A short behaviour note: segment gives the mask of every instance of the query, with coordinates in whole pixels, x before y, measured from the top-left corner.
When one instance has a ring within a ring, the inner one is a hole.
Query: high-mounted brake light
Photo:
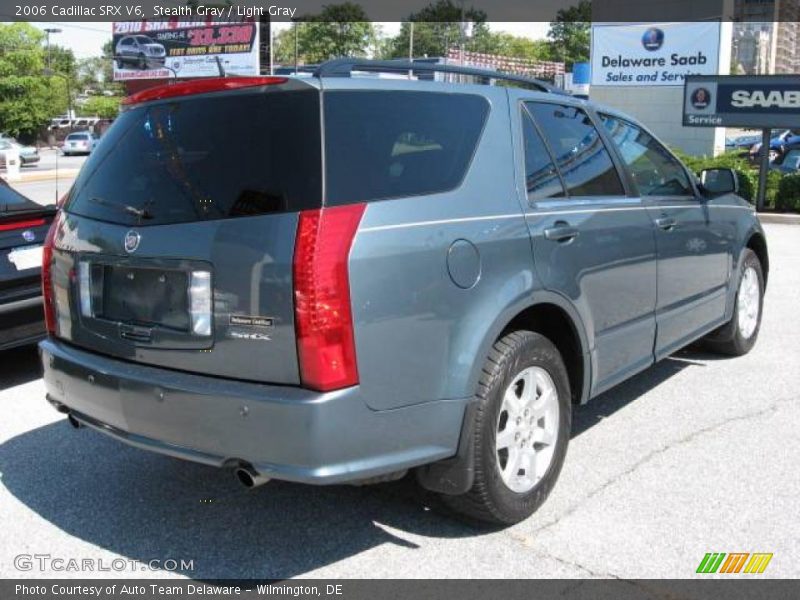
[[[53,248],[54,250],[56,232],[60,224],[62,214],[58,211],[49,229],[44,242],[42,256],[42,289],[45,318],[45,323],[48,334],[52,335],[56,335],[57,331],[57,326],[56,311],[52,276]]]
[[[45,225],[46,221],[43,217],[38,219],[30,219],[0,224],[0,232],[24,229]]]
[[[352,244],[365,208],[365,203],[341,206],[300,212],[293,267],[295,302],[295,322],[301,377],[304,386],[320,391],[329,391],[359,384],[358,376],[349,285],[348,260]]]
[[[131,105],[150,101],[190,95],[208,93],[269,85],[275,85],[282,84],[289,80],[285,77],[265,76],[261,77],[225,77],[195,80],[169,85],[163,85],[144,90],[126,97],[121,103],[125,105]]]

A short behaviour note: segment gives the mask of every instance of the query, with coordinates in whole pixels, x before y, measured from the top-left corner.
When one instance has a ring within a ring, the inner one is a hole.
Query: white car
[[[65,139],[62,147],[62,151],[65,156],[76,154],[90,154],[94,149],[99,140],[95,134],[88,131],[78,132],[69,134]]]

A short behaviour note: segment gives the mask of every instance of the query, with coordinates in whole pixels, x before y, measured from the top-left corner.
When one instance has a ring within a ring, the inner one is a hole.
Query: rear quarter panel
[[[485,357],[485,342],[508,307],[526,301],[534,284],[530,240],[516,194],[506,91],[501,88],[458,86],[461,93],[481,93],[491,105],[484,131],[465,179],[454,191],[432,195],[379,201],[369,204],[350,254],[350,277],[360,382],[366,402],[372,409],[383,410],[438,399],[468,398],[475,392],[476,376]],[[477,281],[469,287],[456,285],[450,273],[462,271],[477,273]],[[357,86],[359,82],[347,79],[341,85]],[[426,89],[418,82],[413,82],[415,90]]]

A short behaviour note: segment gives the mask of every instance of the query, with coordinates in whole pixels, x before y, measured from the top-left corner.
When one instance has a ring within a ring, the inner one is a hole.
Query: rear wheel
[[[518,331],[505,336],[495,344],[485,364],[477,395],[479,400],[473,435],[475,478],[472,488],[465,494],[458,496],[443,496],[443,501],[454,510],[473,518],[497,524],[514,524],[530,516],[547,498],[561,470],[567,449],[571,423],[571,398],[567,372],[558,350],[548,339],[534,332]]]
[[[760,328],[763,304],[764,278],[761,264],[756,254],[749,247],[745,252],[741,268],[733,315],[732,319],[725,325],[711,334],[706,341],[706,346],[713,351],[734,356],[743,355],[750,351],[755,344]]]

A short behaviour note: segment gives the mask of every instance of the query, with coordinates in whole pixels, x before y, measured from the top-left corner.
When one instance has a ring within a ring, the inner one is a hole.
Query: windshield
[[[321,150],[319,116],[319,94],[314,90],[242,94],[228,94],[147,105],[124,112],[104,136],[104,141],[88,159],[74,185],[66,210],[95,219],[129,225],[151,225],[239,217],[316,208],[321,205]]]

